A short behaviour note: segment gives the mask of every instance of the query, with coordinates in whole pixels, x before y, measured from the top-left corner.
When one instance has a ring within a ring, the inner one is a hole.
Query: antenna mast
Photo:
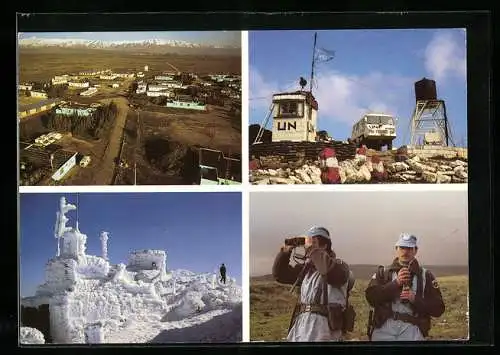
[[[310,81],[310,92],[312,95],[312,90],[314,74],[315,60],[316,49],[317,37],[317,32],[315,32],[314,37],[313,51],[312,58],[311,72]]]
[[[76,224],[78,230],[79,218],[79,194],[78,192],[76,198],[77,196],[76,209]]]

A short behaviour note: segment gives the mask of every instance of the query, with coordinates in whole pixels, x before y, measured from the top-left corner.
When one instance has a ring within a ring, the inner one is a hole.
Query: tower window
[[[285,100],[287,101],[280,101],[279,103],[279,107],[278,116],[281,117],[295,117],[293,118],[303,117],[304,110],[303,109],[303,102],[297,101],[291,101]]]

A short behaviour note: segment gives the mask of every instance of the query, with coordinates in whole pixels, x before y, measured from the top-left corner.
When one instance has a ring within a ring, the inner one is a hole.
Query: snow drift
[[[26,327],[21,327],[20,330],[20,342],[23,344],[44,344],[45,340],[43,334],[38,330],[34,328]]]

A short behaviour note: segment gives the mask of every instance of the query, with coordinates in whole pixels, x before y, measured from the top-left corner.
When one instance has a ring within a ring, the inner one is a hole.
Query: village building
[[[94,87],[92,87],[90,88],[85,91],[80,93],[81,96],[91,96],[97,93],[98,89]]]
[[[174,76],[166,75],[158,75],[157,77],[156,75],[154,79],[158,81],[170,81],[174,80]]]
[[[167,102],[166,107],[180,109],[196,110],[201,111],[206,111],[207,108],[206,105],[199,102],[195,102],[190,95],[178,95],[175,100],[174,100]]]
[[[146,93],[148,97],[159,97],[161,96],[166,97],[170,97],[174,95],[169,91],[147,91],[147,93]]]
[[[32,90],[30,91],[30,95],[31,97],[42,98],[47,99],[48,97],[47,93],[43,91],[36,91]]]
[[[75,103],[68,103],[70,104],[61,105],[57,108],[56,109],[56,114],[66,116],[71,116],[76,115],[82,117],[87,117],[93,114],[97,109],[98,108],[94,105],[87,105]]]
[[[66,75],[62,76],[56,76],[53,78],[51,80],[52,85],[58,85],[67,84],[68,82],[68,76]]]
[[[169,81],[167,82],[163,82],[159,84],[163,87],[164,87],[172,89],[175,88],[187,88],[181,82],[177,81]]]
[[[69,83],[69,87],[76,88],[89,88],[90,84],[88,81],[70,81]]]
[[[157,85],[151,84],[147,86],[147,90],[150,91],[163,91],[168,89],[169,87],[165,85]]]
[[[43,100],[33,104],[27,105],[20,105],[18,109],[18,118],[22,118],[43,112],[49,110],[57,105],[62,101],[58,99],[46,99],[48,100]]]
[[[104,71],[100,70],[91,70],[89,71],[83,71],[79,73],[79,75],[84,76],[95,76],[104,73]]]
[[[117,74],[113,74],[115,73],[111,74],[100,75],[99,78],[103,80],[114,80],[118,77]]]
[[[28,91],[32,90],[33,86],[33,84],[27,83],[23,84],[19,84],[19,85],[18,89],[21,90],[28,90]]]
[[[135,76],[135,74],[133,73],[117,73],[113,74],[120,78],[126,78],[124,79],[130,78],[134,78]]]

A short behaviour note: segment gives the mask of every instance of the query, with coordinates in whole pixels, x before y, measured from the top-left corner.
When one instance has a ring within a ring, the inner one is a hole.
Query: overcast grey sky
[[[465,186],[463,191],[397,191],[355,192],[351,191],[307,192],[250,192],[250,276],[270,274],[274,258],[285,237],[302,234],[312,225],[322,225],[329,229],[332,236],[333,247],[338,256],[350,264],[389,264],[394,256],[394,246],[399,234],[404,231],[415,234],[418,238],[419,250],[417,257],[423,265],[468,265],[468,216],[467,191]]]

